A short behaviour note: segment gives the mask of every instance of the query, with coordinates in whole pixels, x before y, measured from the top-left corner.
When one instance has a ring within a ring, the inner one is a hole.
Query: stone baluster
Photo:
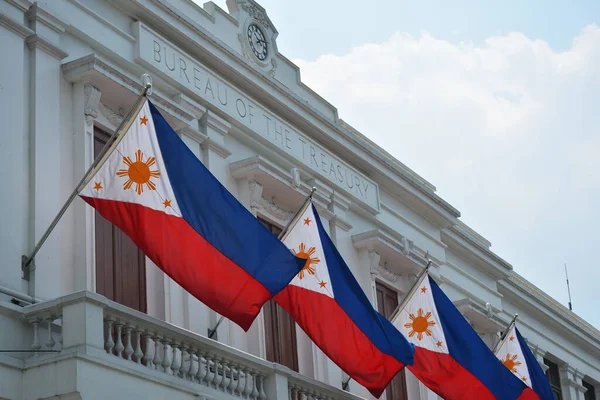
[[[145,348],[143,352],[143,358],[142,360],[144,365],[149,368],[152,368],[152,360],[149,355],[151,346],[150,342],[151,336],[149,333],[145,332],[142,336],[144,340],[144,346]]]
[[[132,356],[134,352],[134,350],[132,344],[131,336],[132,328],[131,326],[127,325],[125,328],[126,339],[125,350],[124,352],[127,360],[132,362]]]
[[[62,315],[59,315],[57,319],[60,319],[61,321],[60,328],[61,326],[60,331],[59,338],[60,350],[62,350],[63,342],[63,324]]]
[[[117,356],[122,357],[122,353],[125,348],[122,341],[122,324],[118,323],[116,323],[117,332],[116,337],[115,351]]]
[[[257,374],[255,370],[251,371],[252,381],[252,391],[250,395],[250,398],[254,400],[257,399],[259,392],[258,394],[256,378]]]
[[[229,365],[229,372],[230,376],[229,380],[229,384],[227,388],[227,391],[232,394],[235,394],[235,390],[237,386],[237,382],[235,379],[234,367],[235,365],[236,364],[232,363],[230,364]]]
[[[199,384],[206,384],[205,380],[208,375],[207,371],[208,365],[208,360],[204,366],[202,363],[202,359],[203,353],[200,349],[196,350],[196,355],[198,359],[198,371],[196,377]]]
[[[39,321],[35,320],[33,322],[32,320],[33,332],[33,338],[32,347],[31,345],[32,350],[40,350],[41,348],[41,344],[39,340],[39,334],[38,330],[39,326]]]
[[[221,365],[221,360],[223,360],[219,357],[217,355],[214,359],[214,370],[215,378],[213,382],[215,388],[218,390],[220,389],[220,386],[224,378],[223,376],[219,374],[219,368]]]
[[[161,337],[156,335],[153,338],[154,343],[155,347],[154,354],[152,362],[154,366],[154,369],[159,370],[162,362],[162,360],[159,354],[160,354]]]
[[[245,399],[249,398],[250,395],[252,391],[251,383],[250,378],[250,372],[248,368],[244,369],[245,386],[243,394]]]
[[[135,333],[135,350],[133,354],[133,357],[136,363],[141,364],[144,354],[142,350],[141,341],[141,335],[142,331],[136,328]]]
[[[223,378],[221,381],[221,390],[225,392],[227,392],[227,391],[229,387],[229,379],[227,376],[227,371],[229,367],[229,364],[227,360],[223,359],[221,364],[222,368],[222,374]]]
[[[235,386],[234,392],[234,396],[235,395],[239,397],[242,397],[244,389],[244,387],[242,383],[242,369],[241,365],[237,364],[236,366],[236,370],[237,382]]]
[[[113,322],[111,319],[107,318],[105,321],[107,328],[105,341],[105,345],[104,347],[107,353],[112,354],[113,349],[115,344],[113,338]]]
[[[180,377],[187,380],[188,378],[188,371],[190,371],[192,362],[192,357],[191,353],[188,353],[188,347],[184,344],[183,343],[180,349],[181,353],[181,364],[179,368],[179,371]],[[190,356],[189,357],[189,363],[186,363],[186,355]]]
[[[177,355],[179,347],[178,343],[174,341],[171,345],[172,350],[172,354],[171,373],[174,376],[178,376],[179,372],[179,359]]]
[[[216,363],[213,363],[214,373],[211,371],[212,355],[213,354],[207,354],[206,359],[207,373],[206,380],[206,384],[210,387],[214,385],[214,383],[216,376]]]
[[[194,382],[201,366],[200,359],[201,358],[197,356],[198,352],[193,349],[193,347],[189,347],[188,349],[189,357],[189,369],[187,372],[188,379],[192,382]],[[194,357],[197,357],[198,361],[196,364],[194,361]]]
[[[223,360],[222,365],[222,377],[223,377],[221,381],[221,389],[223,392],[227,392],[229,387],[229,379],[231,379],[227,377],[227,371],[229,368],[229,364],[227,360]]]
[[[163,357],[161,365],[163,369],[163,373],[164,372],[168,374],[172,374],[172,372],[170,369],[171,361],[169,357],[169,341],[166,337],[163,341]]]
[[[264,389],[265,383],[265,377],[261,374],[260,373],[257,377],[260,383],[260,386],[258,398],[261,400],[266,400],[266,396],[267,397]]]
[[[46,320],[47,321],[48,337],[46,344],[47,349],[52,350],[55,344],[55,342],[53,337],[52,328],[52,324],[54,320],[54,317],[49,316]]]

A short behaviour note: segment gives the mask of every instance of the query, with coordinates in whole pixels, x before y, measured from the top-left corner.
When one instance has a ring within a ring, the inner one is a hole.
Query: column
[[[561,380],[561,388],[563,400],[585,400],[584,395],[587,389],[582,384],[583,374],[575,368],[570,365],[565,363],[559,367],[559,371]]]
[[[30,26],[35,33],[27,38],[27,44],[30,49],[30,104],[29,120],[30,146],[30,187],[33,191],[30,196],[30,218],[32,230],[30,236],[31,246],[38,242],[63,204],[67,195],[62,189],[62,183],[71,182],[71,177],[63,178],[65,171],[61,171],[61,160],[63,156],[72,157],[61,153],[61,106],[60,85],[62,77],[60,61],[68,55],[60,47],[60,37],[64,30],[64,24],[36,2],[29,10],[27,16]],[[34,294],[36,298],[52,298],[61,294],[63,260],[61,260],[61,227],[53,231],[35,259],[35,272],[31,275],[30,286],[30,295]]]
[[[0,62],[0,104],[2,104],[2,145],[0,145],[0,182],[2,182],[2,192],[10,195],[0,196],[0,227],[10,227],[10,229],[0,229],[0,262],[1,268],[0,285],[19,291],[26,291],[26,287],[22,287],[21,256],[30,252],[32,248],[29,232],[29,213],[30,177],[28,133],[29,129],[29,121],[28,88],[29,76],[27,75],[25,38],[35,33],[23,24],[24,14],[29,7],[28,1],[3,2],[0,6],[0,42],[2,46],[2,62]]]
[[[77,184],[94,160],[94,120],[98,117],[101,94],[100,90],[84,79],[73,84],[72,102],[73,146],[73,188]],[[73,291],[86,290],[95,291],[95,245],[94,240],[95,212],[93,208],[88,206],[82,201],[75,201],[72,206],[74,214],[74,286]]]

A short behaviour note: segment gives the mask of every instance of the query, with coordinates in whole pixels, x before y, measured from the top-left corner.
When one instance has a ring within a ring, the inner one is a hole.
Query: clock
[[[264,34],[260,28],[255,24],[253,23],[248,26],[247,33],[248,41],[251,49],[254,55],[258,60],[263,61],[267,58],[268,50],[267,46],[267,42]]]

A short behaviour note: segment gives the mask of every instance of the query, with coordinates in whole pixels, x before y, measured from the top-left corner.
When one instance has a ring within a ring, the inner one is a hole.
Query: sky
[[[595,250],[600,244],[600,73],[600,2],[583,0],[570,2],[554,0],[500,1],[456,0],[452,2],[437,0],[409,2],[399,0],[291,1],[260,0],[278,31],[277,49],[300,67],[302,81],[339,109],[338,115],[438,188],[437,193],[461,212],[463,221],[493,243],[491,250],[513,265],[513,269],[566,306],[568,301],[563,264],[568,266],[574,312],[600,329],[600,315],[597,311],[600,264]],[[224,0],[214,2],[226,9]]]

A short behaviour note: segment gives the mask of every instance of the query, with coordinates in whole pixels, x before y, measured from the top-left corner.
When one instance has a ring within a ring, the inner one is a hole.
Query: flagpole
[[[72,202],[82,189],[88,184],[90,179],[97,172],[112,153],[134,121],[135,118],[141,109],[148,95],[151,95],[152,81],[149,74],[142,75],[143,83],[143,90],[133,107],[109,139],[99,154],[92,163],[76,187],[70,195],[49,226],[37,243],[29,256],[22,255],[22,269],[26,280],[29,280],[30,274],[35,269],[34,258],[58,223]],[[35,296],[31,294],[34,304],[36,301]]]
[[[393,315],[390,317],[390,321],[394,320],[399,312],[403,309],[406,304],[410,299],[416,290],[425,274],[427,273],[429,269],[433,262],[427,257],[428,252],[426,256],[427,262],[425,268],[421,271],[411,289],[405,297],[404,299]],[[352,378],[348,376],[348,379],[342,383],[342,390],[347,390],[349,383]]]
[[[283,240],[289,231],[290,227],[294,225],[310,203],[312,199],[313,193],[317,190],[314,186],[311,191],[304,201],[302,205],[290,220],[286,226],[278,236],[278,240]],[[209,329],[208,334],[208,338],[210,339],[214,336],[217,331],[217,329],[224,320],[224,316],[221,315],[214,328],[213,329]]]
[[[494,348],[493,352],[495,355],[497,351],[502,343],[505,339],[512,326],[516,324],[516,321],[518,317],[518,313],[513,316],[513,317],[511,321],[505,331],[501,334],[499,342],[498,342]]]

